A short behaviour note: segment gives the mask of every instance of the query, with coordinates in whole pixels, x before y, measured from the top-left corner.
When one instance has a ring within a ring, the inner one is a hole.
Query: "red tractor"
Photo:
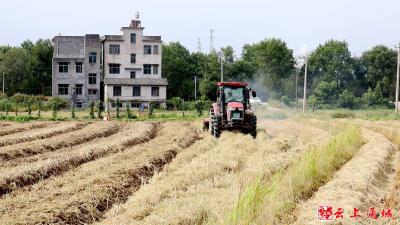
[[[222,130],[238,130],[246,134],[251,134],[255,139],[257,134],[256,130],[257,124],[257,118],[250,104],[250,94],[254,97],[256,97],[256,91],[247,88],[247,83],[243,82],[217,82],[218,89],[217,94],[217,102],[213,103],[210,109],[209,118],[204,119],[203,124],[203,129],[208,130],[214,137],[218,138],[220,135]]]

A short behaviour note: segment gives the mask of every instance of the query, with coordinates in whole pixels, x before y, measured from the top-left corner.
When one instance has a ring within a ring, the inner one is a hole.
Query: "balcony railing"
[[[143,40],[146,41],[161,41],[161,36],[143,36]]]

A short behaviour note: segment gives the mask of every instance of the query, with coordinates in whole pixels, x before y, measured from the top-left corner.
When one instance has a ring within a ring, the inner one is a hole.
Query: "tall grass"
[[[355,126],[348,126],[341,132],[332,137],[327,144],[317,147],[311,148],[288,168],[282,170],[275,174],[272,178],[260,177],[249,186],[247,187],[230,216],[228,224],[291,224],[295,219],[293,211],[300,200],[304,200],[310,198],[313,194],[320,187],[332,178],[333,174],[350,159],[353,157],[363,143],[361,132],[359,128]]]

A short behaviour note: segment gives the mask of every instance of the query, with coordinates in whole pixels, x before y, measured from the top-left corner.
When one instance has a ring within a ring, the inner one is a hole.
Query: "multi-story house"
[[[136,20],[132,20],[129,26],[121,28],[122,35],[105,35],[101,40],[103,47],[103,63],[104,85],[104,99],[106,103],[106,107],[115,107],[117,98],[121,101],[122,105],[130,104],[131,107],[138,107],[142,104],[146,108],[150,102],[161,103],[165,103],[166,95],[167,80],[161,77],[162,40],[160,36],[143,36],[144,27],[141,26],[141,23],[137,16]]]
[[[52,70],[52,95],[63,97],[71,101],[77,107],[85,107],[91,101],[98,101],[100,98],[100,82],[101,74],[100,59],[101,49],[100,36],[97,34],[88,34],[84,36],[56,36],[52,39],[54,47]]]
[[[55,36],[53,39],[54,46],[52,84],[52,95],[66,98],[70,100],[78,107],[86,107],[90,101],[104,101],[106,108],[114,108],[118,98],[124,107],[128,104],[132,107],[147,107],[150,102],[161,103],[165,103],[166,99],[166,89],[168,82],[161,77],[162,40],[160,36],[143,36],[143,28],[138,17],[127,27],[121,27],[122,35],[106,35],[100,39],[100,35],[70,36]]]

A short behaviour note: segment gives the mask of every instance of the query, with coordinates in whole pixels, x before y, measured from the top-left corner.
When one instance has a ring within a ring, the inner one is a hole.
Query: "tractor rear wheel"
[[[215,138],[219,138],[221,133],[221,122],[222,122],[220,117],[214,115],[212,118],[212,120],[213,130],[212,128],[213,135]]]
[[[209,131],[212,136],[214,134],[213,123],[214,114],[211,110],[210,115],[209,119],[210,117],[209,124]]]
[[[251,118],[250,125],[250,132],[249,132],[252,137],[255,138],[256,138],[257,134],[257,118],[258,117],[254,116]]]

